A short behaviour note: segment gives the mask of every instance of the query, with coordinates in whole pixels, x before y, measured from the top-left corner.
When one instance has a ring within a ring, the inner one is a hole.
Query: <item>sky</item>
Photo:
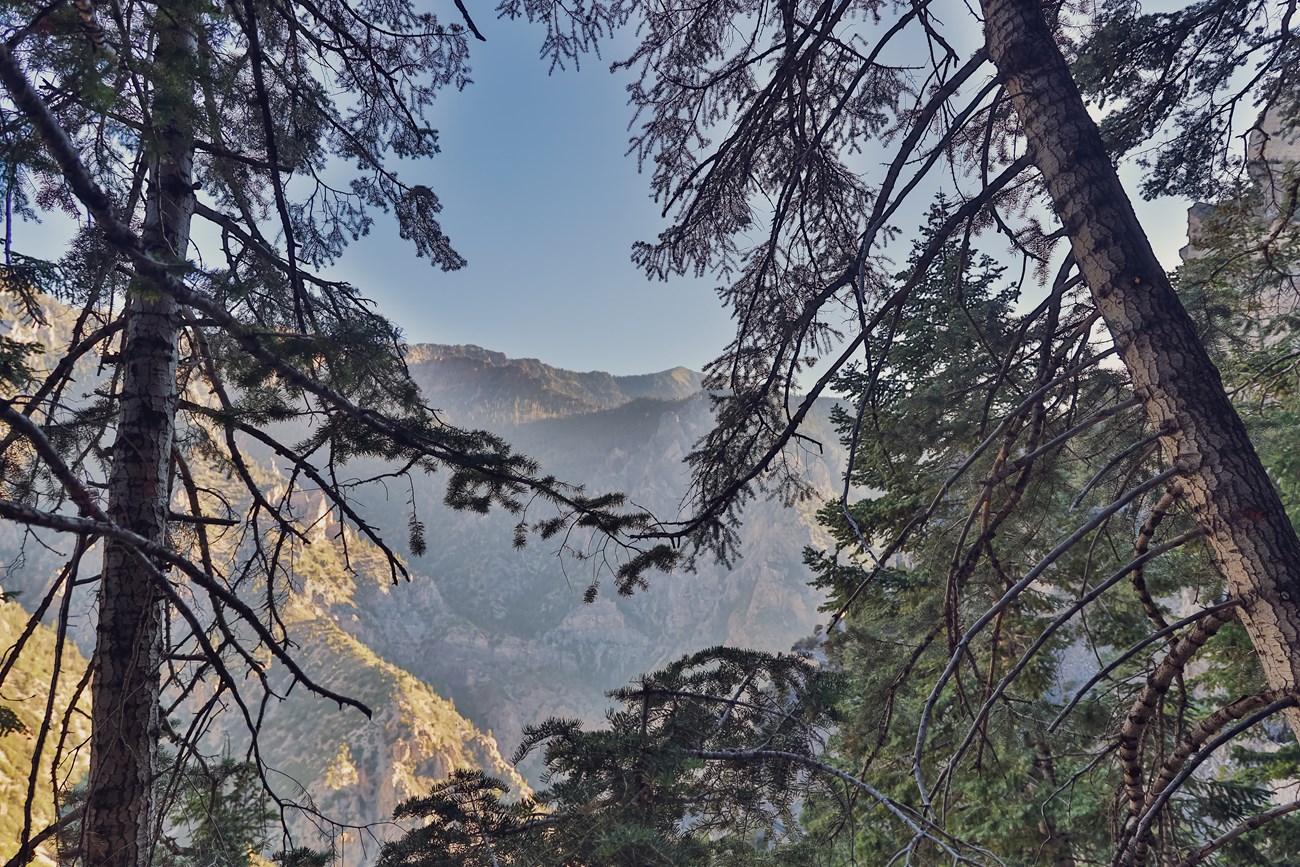
[[[561,368],[628,374],[653,372],[680,365],[698,370],[718,354],[734,334],[730,316],[718,302],[711,277],[652,282],[630,263],[632,242],[656,237],[663,224],[647,180],[627,153],[631,110],[626,104],[626,73],[610,74],[610,61],[623,57],[613,48],[573,69],[547,74],[548,62],[537,56],[542,33],[530,23],[488,19],[477,21],[488,40],[471,44],[472,83],[464,92],[444,91],[431,116],[440,133],[441,155],[403,169],[408,182],[426,184],[442,198],[442,227],[469,265],[458,272],[444,273],[415,258],[412,247],[397,237],[393,224],[378,220],[372,234],[349,249],[334,273],[360,285],[411,342],[472,343],[516,357],[534,357]],[[1166,266],[1177,264],[1177,249],[1185,243],[1185,202],[1136,203]],[[1131,190],[1137,185],[1137,172],[1131,166],[1123,172]]]
[[[588,57],[580,68],[548,72],[548,61],[537,55],[543,33],[528,22],[480,18],[477,22],[488,41],[471,43],[472,82],[464,91],[444,90],[430,113],[443,151],[436,157],[401,167],[405,181],[427,185],[442,199],[442,227],[469,265],[457,272],[442,272],[415,256],[413,246],[398,237],[395,222],[378,213],[372,233],[350,247],[328,276],[351,280],[414,343],[475,344],[518,358],[536,358],[561,368],[631,374],[656,372],[681,365],[700,371],[735,336],[732,320],[716,296],[712,277],[651,281],[629,261],[633,242],[654,239],[665,224],[649,194],[649,180],[627,153],[632,110],[626,103],[627,73],[610,74],[610,61],[624,57],[616,46],[607,46],[602,57]],[[1186,202],[1143,203],[1134,196],[1138,212],[1167,268],[1178,264],[1177,250],[1186,242]],[[51,255],[65,219],[50,214],[41,226],[28,226],[21,247],[31,255]],[[1138,172],[1131,165],[1121,172],[1132,193],[1136,191]],[[952,24],[974,23],[965,12]],[[918,200],[919,214],[929,199]]]
[[[441,154],[401,172],[408,182],[426,184],[443,200],[442,227],[469,265],[457,272],[445,273],[414,257],[413,248],[383,222],[346,252],[336,272],[357,284],[414,342],[473,343],[517,357],[534,357],[563,368],[629,374],[654,372],[680,365],[698,370],[724,347],[733,329],[708,278],[650,282],[629,260],[633,242],[658,236],[659,212],[628,148],[630,109],[626,104],[625,78],[609,74],[610,53],[548,76],[548,63],[537,56],[543,33],[528,23],[486,19],[477,22],[489,40],[471,44],[472,83],[464,92],[443,92],[431,115],[440,134]]]

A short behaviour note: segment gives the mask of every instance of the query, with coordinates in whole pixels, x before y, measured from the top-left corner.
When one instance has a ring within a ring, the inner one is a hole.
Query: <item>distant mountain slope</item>
[[[299,786],[313,807],[331,820],[358,825],[382,823],[366,830],[346,829],[334,836],[341,867],[374,862],[379,842],[396,836],[397,828],[383,824],[402,800],[426,793],[432,784],[460,768],[478,768],[507,781],[518,791],[527,786],[501,754],[495,738],[474,726],[449,701],[413,675],[380,657],[348,630],[352,617],[345,612],[363,586],[381,592],[388,587],[386,564],[372,547],[349,533],[350,569],[344,566],[338,542],[319,532],[311,545],[302,548],[295,565],[300,585],[285,613],[286,626],[299,645],[295,659],[323,687],[362,701],[375,711],[371,720],[352,708],[341,710],[298,686],[280,702],[269,705],[259,744],[270,767]],[[304,844],[327,848],[309,816],[297,816],[292,826]],[[221,736],[229,735],[236,744],[246,739],[240,722],[229,716],[223,720]],[[283,670],[272,676],[282,689],[289,684]],[[281,787],[292,798],[294,784]]]
[[[601,372],[580,373],[556,368],[534,359],[515,359],[473,345],[448,346],[421,344],[408,348],[408,365],[432,406],[442,410],[447,421],[462,426],[496,428],[543,419],[587,413],[613,408],[639,398],[680,399],[700,391],[701,374],[679,367],[659,373],[633,376],[616,376]]]
[[[790,510],[761,499],[748,508],[741,532],[744,556],[731,571],[706,561],[695,574],[653,575],[650,590],[620,598],[608,584],[592,606],[581,603],[582,592],[600,574],[601,559],[579,562],[556,541],[535,541],[521,551],[510,546],[514,516],[477,516],[421,507],[429,551],[411,562],[414,579],[377,593],[365,590],[342,622],[368,646],[452,698],[479,726],[492,730],[507,750],[516,744],[523,726],[556,714],[600,722],[607,703],[603,693],[688,651],[720,642],[783,651],[815,628],[822,596],[807,586],[802,548],[829,544],[813,517],[820,500]],[[411,372],[452,421],[479,424],[500,434],[559,478],[584,482],[591,491],[619,490],[668,520],[676,517],[689,480],[682,459],[711,427],[710,400],[698,390],[699,376],[679,369],[643,378],[565,372],[532,360],[517,361],[473,347],[415,347]],[[809,481],[824,496],[832,495],[844,452],[826,419],[829,405],[822,405],[808,433],[821,439],[822,453],[806,448],[797,456]],[[391,497],[367,503],[382,526],[401,527],[406,522],[403,498]],[[415,480],[417,503],[436,503],[441,497],[437,478]]]
[[[812,517],[819,501],[790,510],[762,500],[749,507],[741,533],[745,557],[730,570],[705,562],[695,574],[656,575],[649,590],[625,599],[607,586],[593,605],[581,602],[586,585],[603,577],[600,558],[579,562],[555,540],[535,541],[521,551],[511,546],[515,516],[452,513],[441,506],[443,478],[417,477],[413,490],[375,487],[361,493],[357,508],[399,551],[406,536],[408,496],[415,494],[429,550],[411,561],[412,581],[393,584],[371,548],[326,519],[311,530],[311,544],[295,556],[297,590],[288,607],[288,624],[302,668],[328,688],[360,698],[377,710],[372,722],[298,690],[269,708],[261,742],[267,763],[304,787],[324,815],[349,823],[384,822],[395,804],[453,768],[475,766],[523,785],[501,758],[518,744],[523,727],[555,714],[599,722],[608,703],[603,693],[686,652],[722,642],[782,651],[814,629],[821,597],[807,586],[802,548],[829,544]],[[561,479],[584,483],[593,491],[619,490],[668,520],[676,516],[689,479],[682,460],[711,425],[710,400],[700,389],[701,375],[682,368],[641,376],[577,373],[472,347],[415,346],[407,363],[431,402],[454,424],[494,429]],[[5,588],[38,599],[58,567],[54,554],[0,523],[0,570]],[[812,486],[827,496],[834,490],[842,453],[822,406],[809,433],[822,439],[824,454],[805,449],[798,457]],[[231,713],[213,734],[213,749],[243,750],[242,723]],[[370,863],[376,851],[373,838],[353,832],[344,841],[345,864]],[[295,822],[297,842],[318,845],[305,819]],[[89,367],[79,386],[93,389],[97,372]],[[341,554],[344,537],[352,560],[348,569]],[[87,629],[74,637],[84,643],[94,638]],[[40,336],[51,346],[61,339],[52,333]],[[206,484],[224,484],[217,473]]]

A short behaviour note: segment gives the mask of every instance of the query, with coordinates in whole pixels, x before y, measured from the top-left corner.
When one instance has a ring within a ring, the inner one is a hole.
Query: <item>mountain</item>
[[[620,377],[602,372],[579,373],[555,368],[534,359],[512,359],[503,354],[471,345],[451,346],[420,344],[408,348],[407,361],[431,405],[441,410],[446,421],[464,427],[495,429],[543,419],[588,414],[618,407],[636,399],[681,400],[701,391],[702,375],[681,367],[653,374]]]
[[[457,769],[477,767],[527,793],[527,784],[502,756],[496,740],[464,717],[451,702],[424,682],[359,641],[341,614],[364,587],[383,593],[388,586],[386,563],[374,548],[345,529],[346,539],[330,540],[321,533],[295,557],[297,588],[284,610],[285,626],[298,644],[295,660],[322,687],[361,701],[374,711],[370,720],[355,710],[334,708],[300,687],[290,691],[288,673],[272,665],[271,680],[285,700],[270,704],[259,734],[259,747],[275,772],[290,783],[284,794],[324,816],[355,825],[386,821],[400,801],[427,793],[431,785]],[[312,821],[309,813],[292,824],[303,843],[324,849],[318,826],[333,843],[342,866],[372,862],[380,842],[393,836],[389,827],[337,829]],[[248,742],[242,723],[227,715],[214,732],[214,741],[227,736],[233,744]],[[350,564],[345,566],[341,552],[345,540]]]
[[[412,501],[426,527],[427,552],[408,558],[412,580],[394,584],[377,550],[324,514],[294,556],[294,590],[283,613],[301,667],[326,688],[361,699],[376,711],[372,721],[294,688],[275,665],[270,683],[286,698],[269,704],[260,731],[261,753],[285,797],[310,807],[291,822],[296,844],[322,846],[312,811],[354,826],[386,821],[399,800],[417,794],[454,768],[480,767],[524,791],[536,764],[516,772],[501,757],[515,749],[524,727],[554,715],[600,722],[608,704],[603,693],[690,651],[721,642],[781,651],[814,630],[821,598],[805,584],[802,547],[828,545],[813,519],[819,501],[787,509],[764,500],[751,504],[740,532],[745,556],[731,569],[702,562],[697,572],[654,576],[649,590],[622,598],[606,585],[592,604],[582,602],[584,589],[602,576],[600,556],[579,560],[557,540],[532,542],[521,551],[512,546],[516,516],[454,513],[442,506],[441,478],[416,477],[411,485],[363,488],[356,506],[400,552]],[[584,482],[591,491],[621,490],[662,517],[674,517],[689,480],[681,460],[711,425],[711,408],[699,374],[680,368],[642,376],[577,373],[471,346],[410,346],[407,365],[429,400],[453,424],[493,429],[560,478]],[[56,576],[61,556],[0,523],[0,571],[5,591],[20,590],[22,602],[40,600]],[[843,451],[826,420],[824,407],[811,433],[822,441],[824,454],[805,448],[797,457],[811,485],[826,495],[833,491]],[[346,829],[335,837],[347,867],[371,862],[388,828]],[[214,724],[207,741],[213,751],[242,755],[248,741],[243,721],[231,711]],[[88,653],[91,640],[88,593],[82,588],[70,602],[73,638]],[[88,397],[102,382],[93,358],[79,366],[78,385]],[[263,452],[257,475],[270,488],[281,469]],[[34,335],[47,345],[60,346],[59,322]],[[565,543],[578,549],[591,541],[570,536]],[[204,484],[235,486],[214,474]],[[21,780],[8,769],[0,787]],[[0,648],[13,642],[8,630],[0,635]]]
[[[592,605],[581,602],[584,589],[600,576],[601,559],[578,561],[553,543],[534,541],[520,551],[510,545],[515,517],[422,510],[429,550],[411,559],[412,581],[360,595],[346,617],[349,629],[369,647],[433,685],[508,747],[517,742],[524,726],[552,715],[600,721],[607,705],[603,693],[686,652],[721,643],[783,651],[815,629],[822,597],[807,586],[802,548],[829,545],[813,518],[821,500],[789,509],[761,499],[750,506],[740,531],[744,556],[731,570],[706,561],[695,572],[655,576],[648,591],[621,598],[607,585]],[[593,491],[621,490],[662,517],[675,518],[688,481],[682,458],[711,427],[710,398],[699,390],[700,375],[679,368],[638,378],[563,371],[532,360],[517,361],[474,347],[416,346],[410,354],[410,372],[451,422],[478,424],[499,434],[560,478],[582,480]],[[844,453],[822,407],[809,434],[822,442],[823,454],[805,448],[797,457],[814,488],[826,497],[833,493]],[[404,527],[406,514],[400,497],[366,504],[383,526]],[[436,503],[441,496],[436,477],[415,481],[416,503]]]

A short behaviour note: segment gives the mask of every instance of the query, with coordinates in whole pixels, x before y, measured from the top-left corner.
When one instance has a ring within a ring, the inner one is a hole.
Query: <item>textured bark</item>
[[[1143,689],[1134,700],[1119,734],[1118,750],[1131,817],[1138,817],[1145,802],[1142,760],[1143,746],[1149,722],[1157,715],[1161,701],[1178,675],[1184,671],[1188,662],[1219,630],[1235,616],[1237,610],[1230,608],[1218,612],[1199,622],[1178,641],[1164,660],[1151,672]]]
[[[119,541],[105,540],[92,691],[93,718],[90,777],[82,832],[83,862],[108,867],[148,867],[159,824],[152,791],[155,783],[164,608],[161,592],[136,551]],[[178,303],[145,279],[134,281],[126,305],[118,423],[109,479],[108,517],[118,525],[159,544],[165,544],[171,480],[171,457],[178,400],[177,373],[180,319]],[[151,108],[156,136],[141,236],[146,251],[160,263],[184,263],[195,200],[192,185],[193,144],[191,68],[193,63],[192,24],[180,4],[160,8],[154,61],[169,75],[155,82]]]
[[[1171,461],[1181,470],[1188,501],[1198,524],[1205,529],[1217,564],[1234,596],[1244,601],[1240,613],[1271,687],[1277,694],[1292,694],[1300,680],[1300,542],[1194,327],[1151,248],[1036,0],[982,0],[988,52],[1002,77],[1081,270]],[[1300,735],[1300,713],[1289,711],[1291,728]]]

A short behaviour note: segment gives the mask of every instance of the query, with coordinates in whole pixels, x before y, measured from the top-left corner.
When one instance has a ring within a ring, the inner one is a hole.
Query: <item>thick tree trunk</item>
[[[115,867],[149,867],[159,819],[154,803],[164,608],[160,589],[138,554],[118,542],[105,541],[96,642],[93,658],[91,769],[82,834],[82,863]],[[172,471],[171,457],[178,400],[177,383],[179,309],[176,302],[144,280],[134,282],[126,304],[118,423],[109,480],[108,515],[116,524],[158,543],[165,543]],[[185,262],[195,201],[192,185],[193,143],[193,19],[183,11],[184,3],[159,6],[155,63],[168,74],[157,78],[150,108],[156,140],[150,144],[153,157],[141,237],[146,250],[160,262]]]
[[[1035,0],[982,0],[988,52],[1001,74],[1057,212],[1069,236],[1077,262],[1170,458],[1182,472],[1189,503],[1199,525],[1204,528],[1218,565],[1234,596],[1245,601],[1240,613],[1272,689],[1291,694],[1300,682],[1300,542],[1206,351],[1138,221],[1098,132]],[[1290,726],[1300,736],[1300,712],[1289,713]]]

